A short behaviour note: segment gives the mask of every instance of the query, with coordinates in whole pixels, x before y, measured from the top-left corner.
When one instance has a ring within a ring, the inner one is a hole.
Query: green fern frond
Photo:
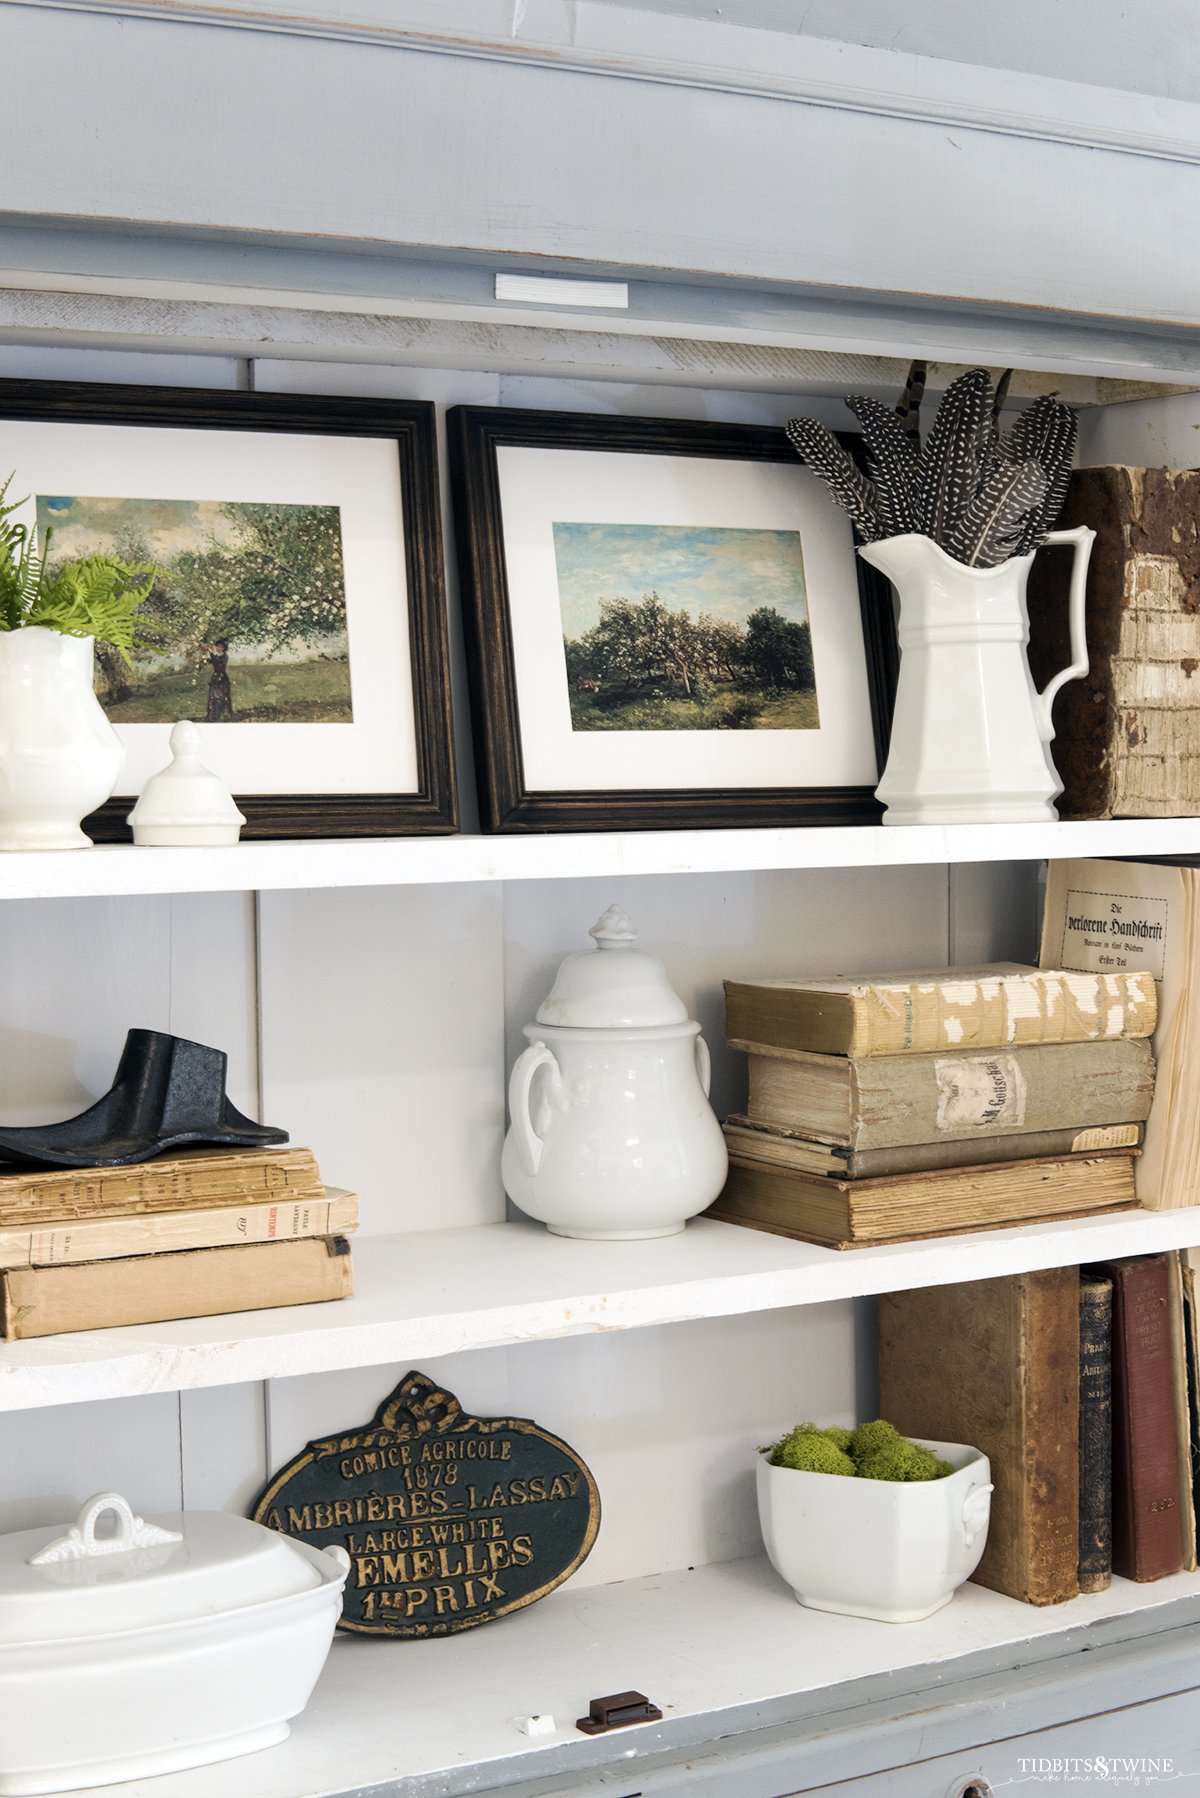
[[[53,531],[47,528],[40,553],[34,531],[11,516],[27,501],[4,502],[13,477],[11,473],[0,487],[0,632],[36,624],[71,636],[93,637],[116,648],[128,665],[132,650],[152,647],[153,634],[136,615],[151,593],[157,570],[152,564],[129,564],[108,556],[95,555],[67,563],[52,578],[47,571],[47,558]]]

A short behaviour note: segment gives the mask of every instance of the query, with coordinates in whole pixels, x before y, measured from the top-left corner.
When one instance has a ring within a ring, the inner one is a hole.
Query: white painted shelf
[[[963,1657],[1029,1642],[1029,1659],[1055,1650],[1054,1638],[1125,1616],[1151,1613],[1165,1627],[1172,1602],[1200,1597],[1200,1574],[1182,1574],[1144,1586],[1116,1579],[1109,1590],[1041,1610],[967,1584],[948,1607],[922,1623],[896,1626],[801,1609],[764,1560],[756,1558],[581,1590],[568,1586],[510,1618],[454,1637],[399,1643],[353,1638],[337,1639],[312,1701],[283,1745],[224,1765],[96,1789],[82,1798],[240,1798],[321,1798],[378,1787],[422,1794],[486,1790],[500,1780],[619,1762],[684,1735],[691,1719],[707,1741],[738,1727],[737,1710],[888,1675],[900,1692],[950,1676]],[[573,1728],[593,1695],[641,1689],[663,1710],[664,1720],[593,1741]],[[554,1735],[530,1741],[514,1721],[530,1714],[553,1716]]]
[[[0,899],[424,884],[807,868],[872,867],[1044,859],[1083,856],[1200,856],[1200,819],[1139,820],[1012,825],[884,826],[613,833],[249,842],[226,848],[137,849],[127,845],[98,845],[89,852],[35,852],[0,855]]]
[[[361,1237],[355,1242],[356,1294],[348,1300],[0,1344],[0,1411],[294,1376],[343,1368],[413,1362],[470,1349],[768,1310],[1200,1244],[1200,1207],[1168,1212],[1134,1212],[839,1252],[700,1218],[675,1237],[636,1243],[583,1243],[555,1237],[536,1224],[513,1222],[447,1231]]]

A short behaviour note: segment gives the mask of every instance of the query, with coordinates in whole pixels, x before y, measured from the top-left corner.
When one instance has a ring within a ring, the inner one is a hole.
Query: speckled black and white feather
[[[1004,459],[992,471],[941,541],[946,553],[971,567],[992,568],[1016,552],[1015,546],[1024,535],[1030,516],[1040,508],[1047,490],[1047,474],[1036,460],[1013,462]]]
[[[1054,526],[1065,500],[1074,456],[1079,421],[1073,410],[1052,396],[1044,394],[1022,413],[1001,445],[1004,454],[1013,461],[1035,459],[1047,475],[1047,489],[1041,505],[1028,521],[1016,553],[1026,553],[1037,546]]]
[[[882,536],[892,536],[921,530],[916,501],[917,449],[897,414],[869,396],[848,396],[845,402],[860,424],[869,473],[876,490]]]
[[[944,546],[947,532],[974,497],[991,427],[992,383],[987,369],[979,368],[966,371],[946,389],[920,459],[917,494],[920,529]]]
[[[829,430],[813,419],[798,418],[788,422],[785,428],[790,440],[804,462],[824,480],[836,502],[847,512],[863,541],[873,541],[884,535],[878,498],[875,487]]]

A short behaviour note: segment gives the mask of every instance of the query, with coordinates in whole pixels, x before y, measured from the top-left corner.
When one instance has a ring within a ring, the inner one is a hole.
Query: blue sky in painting
[[[553,531],[564,637],[574,641],[597,623],[602,602],[619,596],[637,602],[653,590],[671,610],[710,616],[743,626],[751,612],[761,606],[773,607],[796,623],[807,619],[801,542],[798,532],[772,529],[715,528],[554,522]]]

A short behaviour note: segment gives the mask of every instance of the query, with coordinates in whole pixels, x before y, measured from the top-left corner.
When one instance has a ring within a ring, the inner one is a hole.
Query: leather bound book
[[[1080,1304],[1079,1430],[1080,1452],[1079,1591],[1093,1592],[1105,1589],[1111,1582],[1112,1550],[1112,1412],[1111,1346],[1113,1284],[1104,1272],[1085,1269],[1081,1271]]]
[[[1168,1257],[1165,1253],[1110,1263],[1114,1292],[1113,1327],[1113,1572],[1138,1582],[1148,1582],[1180,1570],[1185,1560],[1179,1495],[1181,1474],[1174,1397],[1170,1321]]]
[[[879,1306],[880,1413],[906,1435],[970,1444],[989,1456],[995,1488],[986,1551],[973,1577],[977,1583],[1035,1605],[1067,1601],[1078,1593],[1079,1529],[1079,1347],[1080,1291],[1078,1270],[1073,1267],[884,1295]]]

